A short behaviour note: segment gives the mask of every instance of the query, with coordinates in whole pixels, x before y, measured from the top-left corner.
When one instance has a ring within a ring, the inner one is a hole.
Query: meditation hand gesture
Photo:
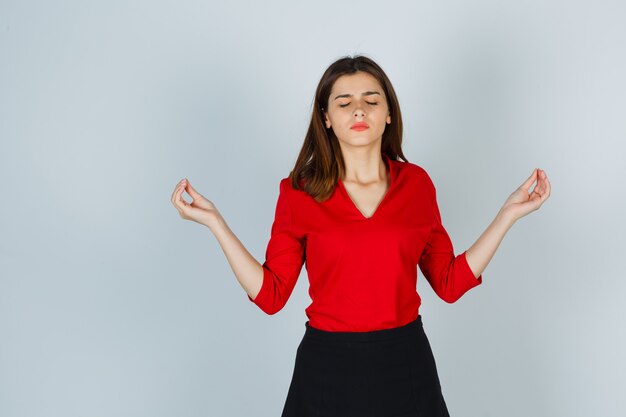
[[[529,178],[516,190],[508,197],[500,211],[510,215],[515,221],[533,211],[537,210],[549,196],[551,188],[547,176],[543,170],[535,169]],[[537,183],[530,194],[529,189],[536,180]]]
[[[171,202],[178,211],[181,218],[194,221],[205,226],[209,227],[220,215],[214,204],[196,191],[186,179],[182,179],[177,185],[174,190],[171,198]],[[185,190],[191,197],[193,202],[189,203],[183,199],[182,194]]]

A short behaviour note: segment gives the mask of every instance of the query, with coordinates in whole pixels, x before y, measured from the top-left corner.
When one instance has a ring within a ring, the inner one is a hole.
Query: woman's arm
[[[470,248],[466,252],[466,259],[469,266],[476,277],[480,276],[494,255],[496,250],[507,232],[518,219],[533,211],[537,210],[550,195],[551,187],[546,174],[543,170],[535,169],[529,178],[509,196],[493,221]],[[528,190],[535,181],[538,181],[533,190],[530,194]]]
[[[494,255],[496,250],[507,232],[512,226],[514,222],[510,215],[500,211],[492,222],[471,247],[466,250],[466,261],[477,279],[483,272]]]
[[[176,187],[172,195],[171,201],[179,212],[181,218],[194,221],[208,227],[217,239],[239,283],[249,296],[254,299],[259,292],[263,282],[263,267],[248,251],[228,226],[226,222],[212,202],[206,199],[193,188],[186,179],[182,179]],[[194,199],[191,203],[186,202],[182,196],[184,190]]]
[[[219,243],[239,283],[253,301],[261,289],[264,274],[262,265],[252,256],[229,227],[221,215],[219,215],[207,225],[214,235]]]

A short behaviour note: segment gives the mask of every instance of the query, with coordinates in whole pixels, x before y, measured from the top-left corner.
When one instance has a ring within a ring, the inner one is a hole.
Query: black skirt
[[[297,349],[293,374],[281,417],[450,417],[442,393],[434,357],[422,325],[421,314],[414,321],[401,327],[365,332],[330,332],[311,327],[307,320],[305,333]]]

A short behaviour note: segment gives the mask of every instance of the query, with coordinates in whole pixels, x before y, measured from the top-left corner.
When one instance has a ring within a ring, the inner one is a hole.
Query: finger
[[[545,192],[546,198],[550,195],[551,187],[550,183],[544,171],[542,171],[542,172],[544,176],[545,188]]]
[[[547,194],[548,189],[548,185],[547,178],[544,172],[542,171],[540,171],[540,180],[539,178],[540,184],[540,190],[543,197],[546,193]]]
[[[538,184],[531,195],[531,200],[535,200],[538,202],[539,206],[548,198],[549,194],[549,190],[546,186],[545,181],[542,181],[541,184]]]
[[[181,184],[179,182],[174,188],[171,195],[170,200],[173,202],[175,194],[179,185]]]
[[[183,191],[184,193],[184,188],[183,184],[181,184],[176,194],[175,200],[175,204],[181,214],[184,214],[184,208],[185,210],[187,204],[184,200],[182,196]]]
[[[182,182],[179,182],[177,186],[175,188],[172,194],[171,198],[171,202],[175,205],[176,205],[176,200],[180,191],[183,186]]]
[[[185,190],[185,184],[181,184],[181,188],[179,190],[177,197],[179,204],[181,204],[182,207],[186,206],[188,203],[184,200],[183,193]]]
[[[177,193],[182,184],[183,183],[179,182],[174,189],[171,196],[171,202],[174,203],[176,196]]]
[[[173,204],[174,206],[181,216],[183,215],[183,211],[181,207],[180,202],[178,201],[176,197],[174,197],[173,202]]]
[[[187,181],[187,187],[188,192],[193,199],[195,199],[201,196],[190,183],[191,182]]]
[[[175,201],[176,195],[180,186],[181,186],[180,181],[176,186],[173,191],[170,199],[173,205],[174,203],[175,205]]]
[[[535,188],[542,196],[547,193],[547,178],[544,171],[539,169],[538,173],[538,177],[537,184]]]
[[[532,173],[529,177],[520,187],[522,189],[526,191],[528,191],[528,190],[532,184],[536,179],[537,169],[534,169]]]

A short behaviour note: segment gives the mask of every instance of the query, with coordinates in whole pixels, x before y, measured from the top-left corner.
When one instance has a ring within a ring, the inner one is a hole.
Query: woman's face
[[[387,103],[387,99],[381,86],[375,77],[366,72],[359,71],[353,74],[340,76],[334,83],[327,104],[328,108],[324,112],[326,128],[332,128],[340,143],[353,146],[369,145],[382,140],[382,135],[387,124],[392,123]],[[365,122],[368,127],[362,130],[351,128],[356,122]]]

